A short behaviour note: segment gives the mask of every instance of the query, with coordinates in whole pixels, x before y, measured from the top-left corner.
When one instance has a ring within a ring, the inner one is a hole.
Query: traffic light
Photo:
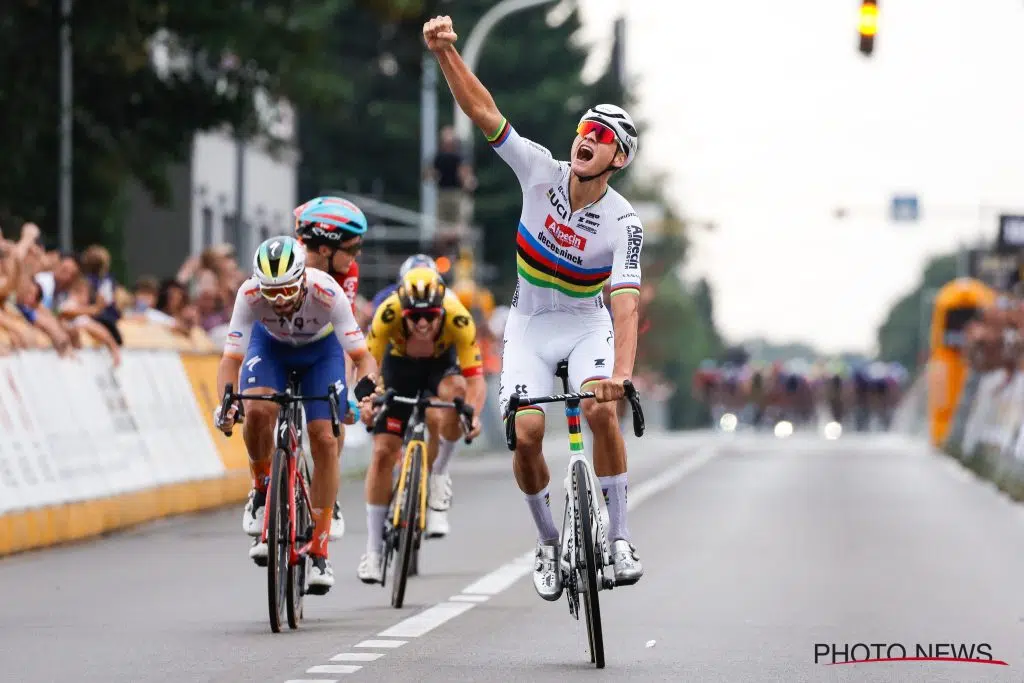
[[[859,37],[859,51],[866,56],[871,56],[874,49],[875,36],[877,31],[878,5],[878,0],[861,0],[858,29]]]

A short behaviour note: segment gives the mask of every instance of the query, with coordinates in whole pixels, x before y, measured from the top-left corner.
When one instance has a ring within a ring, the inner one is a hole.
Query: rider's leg
[[[365,480],[367,539],[366,551],[361,558],[357,570],[357,577],[365,583],[380,583],[382,579],[382,566],[381,558],[384,530],[393,484],[393,471],[401,453],[402,435],[388,432],[386,426],[378,425],[378,432],[374,435],[372,453]]]
[[[428,427],[432,435],[437,434],[437,448],[433,453],[429,453],[431,466],[429,478],[426,532],[428,537],[445,537],[450,531],[448,516],[452,493],[451,480],[448,473],[449,464],[462,432],[458,415],[452,410],[428,410]],[[450,402],[456,398],[466,398],[466,381],[458,372],[458,365],[445,369],[441,380],[431,380],[436,383],[436,387],[430,387],[440,400]]]
[[[330,405],[325,401],[308,401],[303,404],[307,422],[307,435],[314,464],[310,494],[314,527],[314,534],[310,553],[312,560],[312,571],[309,580],[311,593],[325,593],[333,584],[333,569],[328,559],[328,548],[333,509],[339,488],[340,450],[343,439],[335,438],[332,431]],[[323,396],[332,385],[338,395],[339,419],[343,420],[347,409],[347,388],[345,384],[345,355],[340,343],[333,334],[304,347],[299,347],[293,352],[292,363],[303,370],[299,390],[304,395]]]
[[[616,412],[616,404],[612,402],[598,403],[593,398],[582,402],[582,410],[593,435],[593,461],[608,511],[608,536],[616,580],[619,585],[635,583],[642,575],[643,571],[635,548],[632,544],[628,527],[627,500],[628,485],[626,447]],[[606,327],[596,326],[592,332],[578,341],[568,358],[570,385],[585,391],[591,383],[608,377],[614,365],[614,340]]]
[[[258,537],[262,532],[267,487],[274,444],[274,425],[277,418],[278,409],[275,404],[264,401],[243,401],[246,419],[243,425],[243,438],[248,452],[253,484],[243,515],[243,528],[249,535]],[[260,327],[256,326],[253,331],[238,381],[244,395],[264,395],[284,390],[286,382],[286,372],[282,362],[282,355],[288,351],[278,344]],[[249,555],[255,559],[264,556],[257,538]]]

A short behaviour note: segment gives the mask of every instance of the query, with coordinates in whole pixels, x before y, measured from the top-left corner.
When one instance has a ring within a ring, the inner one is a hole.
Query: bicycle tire
[[[268,605],[271,628],[274,633],[280,633],[286,598],[285,594],[288,584],[288,576],[290,527],[287,511],[289,503],[287,470],[286,465],[288,456],[284,450],[276,449],[273,455],[270,489],[267,501],[268,529],[268,561],[267,565],[268,579]]]
[[[401,608],[404,602],[404,598],[415,541],[415,535],[418,525],[419,501],[421,484],[420,479],[423,456],[422,452],[423,446],[417,443],[409,451],[410,461],[403,494],[401,523],[399,529],[398,560],[392,586],[392,606],[397,609]]]
[[[576,500],[579,524],[579,531],[577,552],[581,551],[582,567],[577,567],[581,571],[584,586],[583,595],[584,608],[591,651],[591,661],[599,669],[605,668],[605,659],[600,609],[598,581],[604,576],[598,572],[596,548],[593,533],[593,519],[592,496],[589,490],[589,480],[583,461],[577,461],[572,468],[576,484]]]
[[[288,589],[286,599],[286,611],[289,628],[296,630],[303,617],[303,607],[306,584],[306,578],[308,574],[309,556],[300,557],[299,562],[288,567]],[[300,486],[296,485],[294,489],[295,522],[296,536],[301,529],[304,535],[311,525],[311,514],[303,498]],[[303,477],[306,481],[308,490],[309,483],[304,464],[301,458],[297,464],[296,477]],[[295,541],[294,545],[299,546],[303,545],[305,541]]]

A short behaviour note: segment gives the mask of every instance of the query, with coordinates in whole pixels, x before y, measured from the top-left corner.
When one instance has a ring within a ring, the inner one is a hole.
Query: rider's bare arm
[[[354,363],[356,377],[360,379],[366,378],[375,379],[378,366],[374,356],[368,351],[365,337],[355,318],[347,297],[335,297],[335,304],[331,310],[331,321],[336,336],[344,350]]]
[[[635,212],[619,217],[617,239],[613,255],[610,300],[615,341],[615,358],[613,378],[630,378],[633,372],[637,347],[639,312],[639,296],[641,281],[640,257],[643,243],[643,228]]]
[[[432,20],[424,26],[424,35],[428,45],[432,50],[447,81],[454,98],[462,110],[483,133],[489,137],[495,135],[503,124],[504,118],[498,109],[490,93],[465,63],[454,46],[454,36],[450,19],[446,17],[441,20]]]

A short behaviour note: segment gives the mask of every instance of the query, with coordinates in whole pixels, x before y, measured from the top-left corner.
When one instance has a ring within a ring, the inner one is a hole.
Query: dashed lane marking
[[[354,648],[379,649],[395,649],[407,643],[408,639],[419,638],[456,617],[467,612],[507,589],[532,572],[534,550],[531,549],[476,580],[457,595],[452,596],[446,601],[434,605],[378,633],[378,639],[365,640],[356,644]],[[665,490],[708,463],[718,455],[718,449],[713,443],[699,449],[690,457],[631,488],[626,509],[631,510],[657,494]],[[347,674],[360,670],[362,666],[330,664],[311,667],[306,673]],[[383,653],[340,653],[330,661],[375,661],[383,657]],[[318,683],[338,683],[321,679],[316,679]],[[285,683],[313,683],[293,680]]]

